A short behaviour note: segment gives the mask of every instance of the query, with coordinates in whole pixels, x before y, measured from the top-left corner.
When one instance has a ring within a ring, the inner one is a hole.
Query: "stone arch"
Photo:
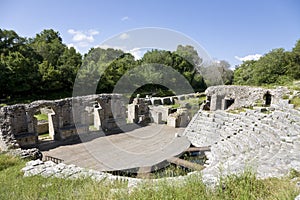
[[[232,104],[234,104],[235,99],[231,98],[225,98],[224,101],[224,110],[228,109]]]

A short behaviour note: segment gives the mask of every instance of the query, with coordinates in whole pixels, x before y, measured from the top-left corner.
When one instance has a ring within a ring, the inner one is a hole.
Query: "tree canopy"
[[[0,30],[0,86],[1,84],[0,90],[1,98],[6,98],[12,96],[21,96],[25,94],[39,95],[45,93],[53,92],[61,90],[66,91],[71,89],[77,73],[77,71],[81,65],[82,59],[81,54],[77,52],[73,47],[69,48],[63,43],[59,33],[51,29],[43,31],[35,37],[29,39],[21,37],[15,32],[11,30]]]
[[[296,44],[292,51],[286,51],[282,48],[274,49],[269,52],[256,61],[245,61],[239,66],[235,69],[234,74],[234,84],[245,85],[257,85],[257,86],[274,84],[279,85],[289,84],[291,81],[300,79],[300,39]]]
[[[44,98],[48,95],[61,93],[70,96],[76,79],[84,88],[83,90],[101,93],[112,93],[120,80],[127,80],[127,84],[132,84],[133,89],[139,88],[137,91],[161,96],[171,94],[170,88],[164,85],[168,84],[178,89],[184,85],[182,81],[186,81],[192,87],[194,91],[204,91],[207,86],[207,81],[210,85],[219,83],[212,78],[208,79],[203,76],[205,71],[201,69],[202,58],[198,54],[194,47],[187,45],[179,45],[175,51],[158,50],[154,49],[145,53],[142,58],[137,60],[132,54],[116,49],[91,48],[88,53],[83,56],[72,47],[68,47],[63,41],[59,33],[51,29],[47,29],[37,34],[32,38],[21,37],[13,30],[0,30],[0,99],[4,99],[20,97],[27,95],[39,98]],[[229,68],[229,64],[225,61],[219,62],[213,70],[218,70],[222,75],[222,82],[231,83],[232,76],[232,72]],[[169,74],[162,72],[164,66],[169,67],[167,71]],[[300,60],[299,57],[291,57],[288,63],[296,59]],[[184,79],[176,79],[176,73],[180,75]],[[295,51],[299,52],[299,45],[295,47]],[[209,74],[207,68],[205,75]],[[145,83],[145,85],[140,85],[137,83]]]

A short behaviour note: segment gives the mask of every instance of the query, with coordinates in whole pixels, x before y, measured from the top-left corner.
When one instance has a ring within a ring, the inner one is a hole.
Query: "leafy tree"
[[[15,31],[11,30],[4,30],[0,29],[0,54],[4,55],[8,55],[10,51],[11,52],[19,51],[20,50],[20,46],[23,46],[25,43],[25,38],[19,37],[17,33]]]
[[[50,65],[55,66],[58,64],[59,57],[62,55],[66,47],[66,45],[62,43],[62,39],[59,34],[59,33],[53,30],[54,29],[51,29],[47,30],[43,30],[40,34],[36,34],[36,37],[31,40],[31,45],[32,47],[43,59],[44,60],[48,61]]]
[[[178,51],[173,52],[162,50],[154,50],[146,52],[141,60],[142,65],[143,64],[147,64],[154,63],[172,67],[186,78],[195,91],[203,91],[206,89],[206,85],[204,81],[202,76],[200,75],[195,66],[196,64],[195,63],[199,64],[200,60],[201,60],[198,56],[196,51],[190,46],[184,47],[180,45],[177,50]],[[154,65],[153,67],[159,68],[160,65]],[[192,61],[193,62],[189,62],[185,57],[186,57]],[[158,69],[154,69],[155,72]],[[176,82],[174,79],[174,83]]]
[[[253,81],[255,85],[261,85],[266,84],[279,83],[279,77],[285,75],[286,71],[287,62],[286,61],[286,55],[284,49],[280,48],[281,49],[275,49],[263,56],[257,61],[255,66],[256,66],[253,73]]]
[[[300,41],[298,41],[292,51],[286,51],[282,48],[274,49],[260,58],[259,60],[255,61],[247,61],[243,62],[240,66],[235,69],[234,74],[234,83],[244,85],[263,85],[278,84],[280,85],[289,83],[294,80],[300,79]]]
[[[127,71],[135,67],[136,66],[136,62],[135,61],[134,56],[128,53],[125,53],[120,56],[112,61],[108,66],[102,76],[98,84],[97,92],[113,92],[115,86],[121,77],[125,75]]]
[[[253,85],[254,83],[252,79],[253,77],[253,72],[255,64],[258,61],[250,60],[249,61],[245,61],[239,66],[235,69],[234,74],[234,81],[233,79],[234,84],[241,85]]]
[[[287,70],[287,74],[297,80],[299,80],[300,78],[300,40],[298,40],[295,46],[292,51],[293,52],[287,52],[287,57],[288,63]]]
[[[78,53],[76,51],[73,47],[69,48],[64,44],[62,43],[62,39],[59,34],[59,33],[51,29],[49,30],[44,30],[34,38],[30,40],[30,45],[40,57],[39,72],[42,78],[42,82],[40,85],[40,89],[43,91],[68,90],[72,89],[73,84],[78,70],[81,65],[82,56]]]
[[[199,56],[197,52],[194,48],[193,46],[189,45],[184,46],[182,45],[178,45],[176,51],[173,53],[177,54],[189,62],[195,67],[200,67],[202,60]]]
[[[124,52],[120,50],[116,50],[111,48],[106,49],[98,48],[92,48],[84,57],[82,66],[77,76],[78,80],[78,87],[84,88],[91,93],[95,93],[95,89],[99,93],[105,93],[112,92],[114,86],[123,73],[135,62],[134,57],[130,54],[124,54]]]
[[[0,64],[1,90],[0,88],[2,98],[10,96],[14,94],[24,94],[35,90],[36,86],[39,81],[38,78],[37,61],[35,60],[37,56],[33,50],[29,47],[26,39],[18,36],[14,31],[4,30],[0,30],[0,51],[1,57]]]
[[[68,48],[65,48],[64,52],[63,53],[59,58],[58,62],[58,66],[57,68],[59,72],[59,78],[63,88],[66,89],[71,89],[73,88],[73,84],[76,77],[78,71],[82,63],[82,57],[80,53],[76,52],[76,50],[72,47]]]

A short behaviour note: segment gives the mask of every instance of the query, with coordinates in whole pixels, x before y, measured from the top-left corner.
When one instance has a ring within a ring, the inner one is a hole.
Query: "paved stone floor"
[[[93,132],[82,136],[82,140],[87,142],[70,145],[59,146],[59,147],[42,152],[44,155],[48,155],[56,158],[63,159],[65,164],[73,164],[77,166],[103,171],[110,171],[128,169],[151,166],[155,165],[180,154],[190,147],[190,143],[186,137],[176,137],[175,135],[183,132],[184,128],[174,128],[164,125],[150,124],[150,125],[132,130],[125,133],[116,134],[108,136],[101,136],[101,132]]]

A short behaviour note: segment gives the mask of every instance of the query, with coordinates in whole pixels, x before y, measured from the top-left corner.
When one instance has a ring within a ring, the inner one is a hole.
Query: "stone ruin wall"
[[[155,97],[134,99],[136,102],[128,105],[128,110],[126,115],[126,108],[123,102],[123,96],[116,94],[101,94],[99,95],[94,95],[50,101],[36,101],[29,104],[20,104],[8,106],[0,108],[0,149],[5,150],[11,148],[37,146],[39,142],[38,139],[38,122],[34,115],[42,109],[52,110],[52,112],[48,112],[48,123],[49,134],[52,139],[58,141],[78,136],[81,133],[88,133],[90,124],[95,126],[96,130],[110,130],[117,128],[121,125],[126,124],[126,119],[128,115],[129,122],[138,123],[144,120],[156,123],[168,122],[176,127],[182,127],[179,122],[184,121],[186,125],[188,120],[185,114],[180,113],[174,117],[169,108],[163,107],[163,105],[172,105],[178,101],[197,97],[202,94],[188,94],[161,98]],[[209,102],[211,111],[221,109],[221,110],[252,106],[259,101],[264,102],[264,95],[268,92],[271,96],[271,103],[279,105],[281,101],[289,101],[281,99],[286,95],[289,95],[290,91],[285,88],[269,89],[249,87],[250,86],[214,86],[208,88],[205,93]],[[226,105],[226,100],[235,100],[230,106]],[[72,109],[75,109],[74,114]]]
[[[283,87],[279,87],[275,89],[268,89],[255,87],[245,86],[235,86],[232,85],[228,86],[213,86],[208,88],[205,92],[210,105],[209,106],[211,111],[218,110],[235,109],[245,107],[255,106],[258,102],[265,105],[265,98],[264,98],[266,94],[270,94],[271,104],[278,104],[276,105],[286,104],[288,100],[284,100],[284,96],[289,96],[290,92],[287,88]]]
[[[51,109],[53,112],[48,113],[49,133],[50,137],[54,140],[64,140],[68,138],[75,137],[79,134],[88,132],[90,123],[93,123],[97,130],[104,129],[112,129],[118,127],[115,120],[125,121],[126,117],[126,109],[123,103],[121,95],[115,94],[100,94],[81,97],[69,98],[51,101],[36,101],[29,104],[19,104],[2,107],[0,109],[0,150],[5,150],[23,147],[34,147],[38,146],[38,134],[37,130],[38,122],[34,115],[44,108]],[[93,110],[96,123],[91,121],[89,117],[89,110]]]
[[[158,124],[162,122],[167,122],[170,112],[170,108],[163,107],[163,105],[170,105],[175,103],[179,100],[184,100],[190,98],[195,98],[198,94],[190,94],[167,97],[140,98],[135,100],[134,104],[129,104],[127,114],[126,111],[125,100],[121,94],[100,94],[94,95],[56,100],[42,100],[33,102],[29,104],[19,104],[2,107],[0,109],[0,150],[5,150],[19,148],[30,148],[39,146],[39,142],[40,124],[34,116],[38,113],[47,113],[48,117],[47,124],[50,138],[55,141],[60,141],[72,138],[78,138],[78,134],[89,132],[89,126],[93,125],[96,130],[110,131],[116,129],[125,124],[127,116],[130,123],[138,123],[144,120],[147,123],[151,121]],[[174,120],[180,117],[181,115]]]
[[[167,125],[175,128],[180,127],[186,127],[191,117],[188,116],[188,112],[186,108],[174,109],[170,107],[166,107],[169,105],[180,104],[180,102],[186,100],[190,98],[195,98],[200,97],[204,93],[193,93],[189,94],[184,94],[175,96],[163,97],[157,97],[135,98],[132,103],[128,105],[128,121],[131,123],[137,123],[150,122],[158,124],[167,123]]]

